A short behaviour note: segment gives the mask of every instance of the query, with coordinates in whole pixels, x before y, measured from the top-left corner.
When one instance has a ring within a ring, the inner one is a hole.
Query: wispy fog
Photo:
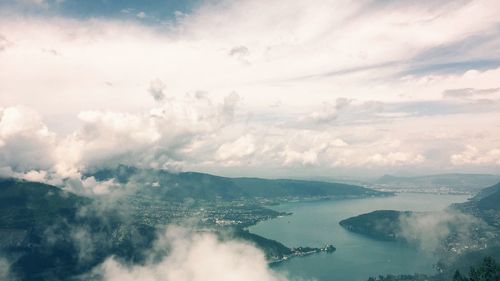
[[[288,279],[284,276],[274,272],[269,269],[263,253],[252,245],[238,241],[221,241],[213,234],[202,232],[195,232],[186,228],[176,227],[169,227],[165,233],[159,237],[150,253],[147,261],[141,265],[131,265],[122,263],[111,257],[93,271],[95,275],[102,276],[104,281],[134,281],[138,280],[151,281],[177,281],[181,280],[202,281],[232,281],[236,280],[247,281],[259,280],[264,281],[283,281]]]
[[[400,217],[400,232],[398,235],[409,242],[418,246],[422,251],[433,252],[441,250],[446,241],[453,239],[454,243],[460,243],[469,242],[474,239],[475,230],[486,227],[485,223],[476,217],[453,210],[448,210],[440,212],[410,213],[403,213]]]
[[[0,280],[7,281],[16,281],[17,279],[15,275],[11,272],[10,267],[10,261],[3,257],[0,257]]]

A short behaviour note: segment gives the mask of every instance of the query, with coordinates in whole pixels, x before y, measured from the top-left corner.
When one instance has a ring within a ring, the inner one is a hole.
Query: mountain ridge
[[[281,179],[266,179],[254,177],[239,177],[231,178],[197,172],[186,172],[174,173],[166,170],[142,169],[122,165],[112,168],[101,169],[85,174],[85,177],[93,177],[98,181],[105,181],[114,179],[121,184],[131,184],[143,188],[140,192],[153,193],[178,200],[187,198],[216,200],[214,199],[235,200],[243,198],[250,199],[305,198],[335,198],[390,195],[391,193],[378,191],[364,187],[350,184],[305,180]]]

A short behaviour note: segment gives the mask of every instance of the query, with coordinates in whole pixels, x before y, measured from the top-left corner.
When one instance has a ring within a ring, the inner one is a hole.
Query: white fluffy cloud
[[[433,171],[438,168],[446,170],[491,172],[499,166],[495,143],[500,137],[498,128],[500,120],[498,88],[500,45],[498,38],[498,1],[491,0],[423,2],[411,3],[396,1],[382,3],[321,0],[313,5],[303,1],[289,1],[286,5],[253,0],[210,2],[164,26],[147,26],[115,19],[83,19],[4,16],[0,20],[0,86],[2,113],[0,124],[0,168],[4,174],[11,173],[32,179],[59,177],[78,177],[83,170],[113,163],[123,163],[159,168],[190,169],[225,173],[231,168],[235,176],[244,170],[271,176],[274,169],[303,168],[304,175],[316,168],[328,173],[343,168],[375,170],[380,173],[400,167]],[[462,151],[465,144],[473,144],[477,151]]]
[[[169,247],[170,253],[159,261],[152,261],[145,264],[132,266],[122,264],[111,258],[104,262],[97,271],[107,281],[132,281],[136,280],[153,281],[210,281],[215,280],[228,281],[239,280],[286,281],[285,277],[271,271],[268,267],[263,253],[251,245],[241,242],[234,241],[220,242],[213,234],[205,233],[192,233],[185,229],[171,227],[161,239],[155,249],[157,253]]]
[[[30,109],[15,107],[3,109],[0,121],[1,163],[2,174],[20,177],[31,180],[58,183],[65,178],[77,179],[87,170],[111,165],[124,164],[156,168],[212,171],[245,167],[256,173],[284,168],[304,168],[305,173],[316,169],[326,171],[341,168],[386,171],[393,168],[450,165],[457,167],[494,166],[499,165],[497,149],[491,149],[496,134],[477,126],[477,120],[490,122],[482,115],[461,124],[464,129],[440,130],[456,121],[453,116],[442,119],[431,117],[436,127],[421,126],[429,122],[419,117],[409,118],[403,117],[386,124],[384,119],[368,125],[344,124],[309,124],[305,130],[300,116],[286,123],[269,123],[235,110],[238,104],[239,97],[232,93],[222,100],[212,100],[203,93],[192,93],[180,99],[169,99],[145,112],[135,114],[109,111],[84,111],[79,114],[81,127],[68,135],[58,135],[48,129],[41,120],[40,115]],[[100,183],[87,179],[80,182],[72,182],[72,186],[81,192],[105,193],[114,183]],[[478,148],[470,146],[462,153],[461,148],[464,130],[468,133],[467,139],[477,139]],[[402,125],[413,129],[412,135],[400,130]],[[354,104],[341,110],[360,108]],[[435,149],[439,150],[443,157],[436,158]],[[496,115],[492,114],[489,118],[495,120]]]
[[[30,180],[45,181],[68,178],[78,179],[85,170],[121,163],[146,167],[176,169],[178,164],[189,163],[189,159],[198,159],[205,157],[212,159],[221,157],[225,160],[235,157],[241,157],[250,154],[251,147],[242,153],[237,149],[222,145],[218,154],[213,150],[221,140],[212,141],[213,137],[230,123],[234,116],[239,99],[237,94],[231,93],[219,102],[212,100],[203,92],[188,93],[182,98],[169,99],[147,111],[135,114],[120,112],[91,110],[80,112],[78,116],[82,126],[68,135],[59,135],[49,130],[37,112],[24,107],[8,107],[0,111],[0,164],[2,174],[26,178]],[[108,188],[86,180],[80,183],[99,194]],[[197,151],[205,144],[215,147],[206,155]]]
[[[80,113],[79,117],[84,126],[65,139],[61,151],[61,171],[74,169],[79,170],[103,165],[123,163],[159,168],[168,168],[177,161],[181,162],[190,157],[190,153],[195,143],[199,141],[203,142],[213,134],[222,129],[232,117],[237,102],[225,100],[219,103],[215,103],[202,92],[187,95],[180,99],[171,99],[145,113],[135,114],[114,112],[88,111]],[[227,99],[234,99],[234,95],[229,95]]]
[[[460,153],[451,155],[450,160],[455,165],[500,165],[500,148],[496,148],[489,150],[484,150],[480,151],[474,146],[468,145],[464,151]]]
[[[401,100],[401,95],[415,99],[437,99],[444,90],[452,88],[497,88],[498,69],[488,73],[477,72],[465,78],[460,73],[452,75],[412,75],[411,70],[426,66],[430,63],[440,64],[448,63],[449,57],[412,60],[417,56],[433,49],[460,43],[471,35],[496,37],[498,2],[494,0],[427,2],[409,4],[393,2],[382,5],[359,2],[322,0],[314,5],[303,1],[291,1],[286,4],[247,0],[217,5],[206,5],[167,28],[155,29],[128,22],[97,20],[80,21],[60,18],[45,19],[4,17],[0,25],[0,34],[15,45],[2,53],[2,71],[0,75],[0,89],[7,104],[25,103],[44,114],[58,112],[66,113],[88,109],[98,103],[111,110],[136,110],[152,102],[143,94],[154,76],[168,85],[169,95],[178,96],[190,91],[204,90],[220,96],[234,90],[243,95],[249,103],[260,106],[272,99],[286,100],[287,104],[310,105],[344,96],[361,99]],[[495,58],[500,55],[494,51],[500,43],[492,40],[485,59]],[[483,49],[471,56],[465,54],[460,60],[474,59],[485,54]],[[65,108],[58,107],[54,101],[65,100]],[[54,50],[61,55],[56,56],[42,50]],[[244,54],[245,64],[234,54]],[[35,62],[24,68],[25,62]],[[406,71],[410,71],[409,75],[400,75]]]
[[[165,83],[158,79],[151,81],[150,85],[149,92],[156,102],[157,101],[162,101],[165,97],[165,90],[166,86]]]
[[[256,148],[256,142],[255,138],[251,135],[245,135],[232,142],[222,144],[218,149],[216,153],[216,159],[224,161],[231,160],[239,161],[251,155],[255,152]],[[231,165],[231,162],[227,163]]]
[[[34,170],[41,170],[50,168],[53,164],[55,160],[52,152],[55,148],[56,137],[54,133],[50,132],[46,125],[42,121],[41,116],[36,112],[30,109],[23,107],[9,107],[0,109],[0,166],[8,166],[13,170],[19,172]]]
[[[415,164],[419,163],[424,161],[424,157],[420,154],[414,155],[406,153],[400,152],[391,152],[386,154],[382,154],[378,153],[373,155],[368,158],[368,162],[376,165],[391,166],[402,164],[408,165]]]
[[[425,213],[402,214],[399,219],[401,226],[401,232],[397,234],[408,241],[417,245],[423,250],[431,253],[440,249],[440,247],[446,247],[443,243],[448,236],[453,233],[455,240],[461,243],[471,244],[475,240],[473,231],[483,227],[487,227],[485,223],[476,217],[456,211],[448,210],[448,211]]]
[[[337,110],[336,106],[334,106],[328,103],[324,103],[321,109],[316,111],[311,112],[309,115],[302,118],[302,121],[305,121],[306,123],[310,122],[320,124],[326,124],[331,123],[336,120],[337,116]]]

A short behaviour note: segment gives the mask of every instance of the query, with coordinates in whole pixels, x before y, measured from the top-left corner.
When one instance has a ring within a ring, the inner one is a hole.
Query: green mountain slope
[[[51,223],[58,219],[73,220],[79,208],[90,202],[87,198],[80,197],[68,192],[63,191],[59,188],[45,184],[12,179],[0,179],[0,229],[28,229],[42,225],[46,225]]]
[[[483,210],[491,210],[500,211],[500,183],[497,183],[497,184],[483,190],[478,195],[474,197],[471,201],[473,201],[477,208]]]
[[[93,268],[101,263],[108,257],[112,256],[126,263],[139,263],[145,260],[157,237],[158,232],[162,232],[164,225],[146,224],[137,213],[148,213],[158,215],[158,205],[149,205],[147,199],[137,210],[122,202],[117,203],[128,211],[124,212],[116,205],[107,205],[107,199],[82,197],[65,191],[57,187],[39,183],[13,179],[0,179],[0,255],[12,262],[11,269],[20,280],[38,281],[67,280],[79,275],[87,273]],[[314,253],[335,251],[333,246],[324,249],[303,247],[291,249],[280,243],[248,232],[238,227],[210,226],[203,227],[215,233],[225,233],[225,237],[247,241],[255,245],[263,251],[271,263],[295,256]],[[250,204],[245,210],[239,203],[235,205],[227,204],[210,206],[204,205],[209,214],[214,213],[206,208],[218,209],[220,206],[224,206],[221,213],[228,214],[260,217],[264,208]],[[186,209],[176,205],[171,208],[163,209],[171,213],[162,215],[180,217],[187,214]],[[167,200],[160,204],[167,205],[174,203]],[[192,185],[200,181],[195,176]],[[209,178],[217,180],[217,176]],[[208,185],[215,184],[211,180]]]
[[[350,231],[368,236],[375,239],[393,241],[401,239],[398,235],[401,231],[400,220],[399,221],[401,215],[410,215],[412,212],[405,212],[390,210],[379,210],[353,217],[340,221],[339,224]]]
[[[101,181],[113,179],[123,184],[127,183],[137,188],[139,192],[152,194],[174,200],[182,200],[188,198],[206,200],[212,200],[265,199],[269,200],[299,198],[297,199],[314,198],[338,198],[391,195],[389,194],[358,186],[338,183],[331,183],[315,181],[250,178],[230,178],[195,172],[173,173],[164,170],[140,169],[124,166],[119,166],[113,169],[103,169],[86,175],[92,176]]]
[[[479,193],[475,196],[470,199],[466,202],[458,204],[454,204],[453,207],[462,211],[473,215],[480,218],[492,226],[500,229],[500,182],[494,185],[484,189]]]
[[[86,272],[101,262],[108,256],[113,255],[131,261],[142,260],[141,251],[150,246],[156,235],[156,229],[143,225],[124,221],[118,214],[111,211],[96,212],[92,210],[92,200],[64,191],[57,187],[39,183],[13,179],[0,179],[0,252],[12,262],[12,269],[21,280],[67,280],[71,276]],[[84,214],[80,212],[87,209],[91,210]]]

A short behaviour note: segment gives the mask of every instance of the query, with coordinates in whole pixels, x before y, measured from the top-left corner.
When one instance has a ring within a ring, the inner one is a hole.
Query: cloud
[[[74,155],[72,160],[65,163],[70,169],[75,167],[79,170],[103,165],[124,163],[134,165],[145,165],[150,167],[165,168],[170,164],[187,159],[191,153],[192,145],[198,141],[208,141],[208,137],[225,126],[233,116],[236,102],[234,95],[229,95],[221,104],[215,104],[204,93],[198,92],[193,94],[188,94],[183,99],[165,101],[162,105],[151,109],[148,113],[140,114],[128,114],[116,112],[89,111],[80,113],[79,117],[83,122],[83,126],[65,140],[66,146],[66,151],[62,150],[61,154]]]
[[[16,2],[20,2],[21,4],[25,4],[32,5],[41,6],[46,4],[46,1],[44,0],[19,0]]]
[[[474,241],[478,243],[474,237],[474,232],[480,227],[485,227],[485,223],[477,218],[467,214],[462,213],[458,211],[448,210],[448,211],[425,213],[414,213],[401,215],[399,219],[400,221],[401,230],[398,235],[411,243],[415,244],[424,251],[431,253],[442,249],[448,246],[444,244],[451,241],[455,244],[471,245]],[[449,240],[452,234],[453,239]]]
[[[89,196],[101,195],[105,195],[113,193],[116,196],[118,192],[117,192],[121,187],[123,191],[128,191],[123,189],[124,187],[122,184],[115,183],[114,179],[103,181],[97,181],[94,177],[90,177],[80,178],[80,175],[75,175],[70,178],[66,178],[64,181],[64,186],[66,190],[69,190],[78,194],[83,194]]]
[[[255,138],[251,135],[246,135],[239,138],[233,142],[227,143],[222,144],[218,149],[215,156],[217,160],[226,161],[231,160],[236,161],[240,161],[246,157],[250,156],[254,153],[256,149]],[[231,165],[231,162],[227,163]]]
[[[336,120],[337,116],[337,107],[328,103],[324,103],[321,110],[311,112],[309,115],[304,118],[301,119],[306,122],[310,122],[318,124],[328,124]]]
[[[150,86],[148,91],[154,99],[154,100],[158,102],[163,100],[165,97],[165,93],[164,93],[166,86],[161,80],[157,79],[152,81],[151,80]]]
[[[272,271],[268,267],[264,254],[253,246],[242,242],[230,241],[221,242],[212,234],[200,232],[196,233],[183,228],[170,227],[155,248],[155,253],[168,249],[169,254],[156,261],[150,261],[143,265],[125,265],[109,257],[96,271],[106,281],[148,280],[153,281],[178,281],[243,280],[286,281],[285,277]]]
[[[160,138],[159,134],[149,120],[136,115],[112,112],[88,111],[79,114],[79,118],[84,124],[81,129],[75,132],[62,141],[62,145],[56,151],[60,160],[56,168],[59,173],[66,176],[74,176],[78,171],[82,170],[86,167],[91,167],[107,160],[119,159],[125,156],[129,153],[138,152],[145,149],[149,145],[151,145]]]
[[[143,19],[147,17],[146,13],[142,11],[136,14],[138,15],[136,15],[138,18]]]
[[[60,184],[68,177],[76,181],[65,182],[73,189],[85,193],[85,190],[98,194],[107,192],[113,183],[97,183],[93,178],[79,179],[84,171],[120,164],[138,165],[145,167],[175,169],[175,165],[203,156],[195,151],[197,145],[210,143],[213,135],[232,122],[239,99],[238,94],[232,93],[219,102],[215,102],[202,92],[186,94],[182,99],[169,99],[148,111],[137,114],[119,112],[90,110],[79,113],[78,117],[82,125],[79,129],[65,136],[59,135],[49,130],[38,113],[26,107],[9,107],[0,110],[0,167],[5,175]],[[228,145],[221,149],[219,156],[223,158],[231,158],[230,153],[241,154],[237,151],[228,152]],[[211,155],[216,153],[212,150]]]
[[[248,48],[244,46],[237,46],[232,48],[231,48],[228,53],[229,56],[237,59],[242,63],[246,65],[248,65],[250,64],[248,60],[246,58],[249,56],[250,52]]]
[[[41,49],[43,53],[44,52],[55,56],[59,56],[61,55],[57,50],[53,49]]]
[[[249,51],[247,47],[243,46],[237,46],[232,48],[231,48],[228,54],[231,56],[243,57],[249,54]]]
[[[24,141],[8,141],[9,152],[0,156],[1,169],[32,178],[78,177],[82,170],[121,163],[173,169],[190,169],[223,173],[270,173],[294,168],[306,175],[315,171],[328,173],[346,168],[370,169],[378,173],[398,167],[422,171],[444,170],[490,172],[495,168],[474,164],[450,165],[450,159],[464,143],[472,143],[481,152],[494,151],[500,117],[495,94],[485,93],[498,88],[500,69],[494,63],[500,56],[497,51],[498,2],[489,0],[425,2],[414,3],[391,1],[383,5],[363,2],[321,0],[314,5],[301,1],[291,1],[286,5],[246,0],[236,3],[208,1],[189,13],[178,13],[178,17],[160,28],[154,23],[143,25],[138,22],[103,16],[90,19],[75,18],[68,15],[37,17],[16,10],[0,19],[0,35],[14,43],[1,53],[0,89],[3,107],[12,108],[22,104],[36,111],[48,133],[43,138],[33,130]],[[426,67],[460,63],[459,71],[425,71]],[[464,44],[469,51],[450,56],[442,48]],[[132,17],[142,10],[153,17],[147,8],[125,9]],[[399,140],[399,147],[387,147],[386,140]],[[230,149],[232,145],[245,147],[241,154]],[[483,61],[481,69],[466,61]],[[280,101],[280,107],[268,107],[275,101]],[[19,156],[15,153],[21,146],[26,147]],[[464,94],[467,99],[447,98]],[[238,140],[244,136],[252,136],[253,140]],[[50,49],[64,55],[54,56]]]
[[[328,102],[323,102],[321,108],[316,109],[309,113],[305,116],[300,116],[299,122],[303,123],[308,126],[323,125],[332,125],[337,119],[340,113],[345,113],[346,111],[363,109],[370,109],[374,102],[362,102],[354,105],[354,100],[349,98],[343,97],[338,97],[333,104]]]
[[[82,226],[72,226],[70,229],[70,238],[74,243],[76,250],[78,254],[78,261],[83,264],[91,261],[95,258],[96,246],[98,247],[97,243],[95,243],[95,240],[100,239],[105,239],[102,237],[93,237],[91,230],[88,229]],[[105,241],[100,241],[101,243],[105,243]],[[94,236],[98,236],[95,233]]]
[[[0,279],[6,281],[16,281],[19,279],[11,272],[10,267],[10,263],[6,258],[2,257],[0,257]]]
[[[54,155],[50,152],[55,149],[56,141],[56,137],[54,133],[50,132],[46,125],[42,122],[41,117],[38,113],[25,107],[0,108],[0,167],[9,167],[16,172],[20,172],[34,170],[48,170],[55,162]]]
[[[306,166],[309,165],[317,165],[318,163],[318,152],[313,148],[304,151],[300,151],[294,150],[289,146],[285,146],[285,147],[281,154],[282,154],[283,158],[284,158],[283,163],[286,166],[292,166],[297,164]]]
[[[498,148],[487,150],[480,151],[478,148],[472,145],[467,145],[465,150],[460,153],[454,154],[450,156],[450,160],[453,165],[500,165],[500,149]]]
[[[8,47],[12,46],[12,43],[5,38],[4,36],[0,34],[0,52],[3,51],[5,51]]]
[[[160,31],[143,25],[102,18],[85,21],[63,18],[40,19],[29,17],[21,21],[7,17],[1,20],[2,34],[17,43],[9,58],[3,65],[11,70],[8,76],[0,76],[0,90],[17,103],[28,100],[35,109],[66,111],[82,110],[101,101],[117,100],[108,109],[137,109],[149,101],[138,95],[154,76],[168,82],[169,95],[178,95],[201,89],[220,95],[234,89],[253,104],[262,104],[262,99],[287,97],[287,102],[295,105],[314,104],[332,97],[347,96],[351,98],[396,100],[401,93],[434,98],[447,89],[440,79],[448,75],[437,75],[425,84],[419,84],[419,79],[428,74],[398,76],[401,70],[406,68],[410,59],[432,47],[460,40],[467,34],[482,33],[494,28],[499,21],[493,12],[498,5],[496,1],[445,2],[439,5],[432,5],[428,2],[413,4],[391,2],[386,5],[370,5],[360,2],[322,0],[319,5],[310,5],[300,1],[292,1],[285,7],[279,4],[263,4],[258,1],[243,1],[222,5],[206,4],[177,22]],[[55,108],[39,97],[33,100],[32,93],[38,90],[58,98],[64,96],[70,102],[65,109]],[[366,69],[340,76],[317,76],[311,80],[297,82],[296,78],[355,68]],[[65,55],[65,59],[53,58],[34,52],[35,47],[58,50]],[[95,80],[102,77],[116,82],[114,89],[105,91]],[[32,71],[16,70],[26,60],[37,62]],[[252,66],[235,63],[234,57],[243,55]],[[490,87],[477,81],[470,81],[462,87]],[[395,62],[382,69],[370,69],[366,66]],[[33,81],[26,85],[13,82],[24,80]],[[465,66],[463,73],[474,68]],[[488,78],[490,85],[496,79]],[[260,11],[248,15],[247,11]],[[457,24],[464,32],[458,32]],[[59,82],[47,84],[48,80]],[[75,70],[74,65],[82,66]]]
[[[223,116],[226,121],[232,121],[235,114],[236,109],[238,105],[241,101],[242,99],[236,92],[232,92],[232,93],[225,97],[223,102],[222,111]]]
[[[241,97],[233,92],[221,100],[212,99],[207,93],[195,92],[180,98],[169,98],[145,111],[137,113],[130,113],[107,111],[84,111],[79,114],[81,127],[66,135],[54,134],[42,121],[40,115],[30,109],[14,107],[3,109],[9,117],[0,119],[1,151],[6,151],[0,155],[2,174],[60,185],[65,185],[72,190],[87,194],[100,194],[109,192],[116,185],[111,182],[97,182],[91,178],[81,179],[81,175],[86,171],[122,164],[151,168],[179,170],[195,170],[219,173],[235,168],[235,175],[240,175],[243,166],[250,176],[264,171],[271,173],[301,168],[301,173],[345,168],[360,170],[384,171],[395,168],[437,167],[451,163],[459,169],[480,166],[492,167],[497,161],[494,141],[496,132],[477,125],[478,119],[484,124],[495,124],[496,115],[470,117],[461,123],[461,128],[449,127],[457,120],[452,116],[430,117],[435,127],[426,127],[429,121],[419,117],[379,117],[379,121],[373,120],[368,123],[347,121],[346,116],[353,111],[361,117],[380,113],[369,104],[351,101],[338,107],[339,120],[327,127],[323,124],[308,123],[305,127],[292,114],[288,121],[269,122],[266,116],[253,117],[240,108]],[[458,153],[464,137],[476,143],[476,151]],[[409,135],[402,127],[412,128]]]
[[[34,170],[30,170],[20,177],[26,180],[30,181],[39,182],[43,182],[47,180],[48,176],[48,175],[47,171],[42,170],[40,171]]]
[[[500,92],[500,88],[479,89],[471,88],[463,88],[459,89],[450,89],[443,92],[443,97],[446,98],[467,98],[479,96],[482,97],[490,95],[496,93]]]
[[[368,158],[368,163],[378,165],[388,166],[403,165],[410,165],[423,162],[425,158],[421,154],[413,155],[408,153],[398,152],[393,152],[385,154],[380,154],[378,153],[373,155]]]

